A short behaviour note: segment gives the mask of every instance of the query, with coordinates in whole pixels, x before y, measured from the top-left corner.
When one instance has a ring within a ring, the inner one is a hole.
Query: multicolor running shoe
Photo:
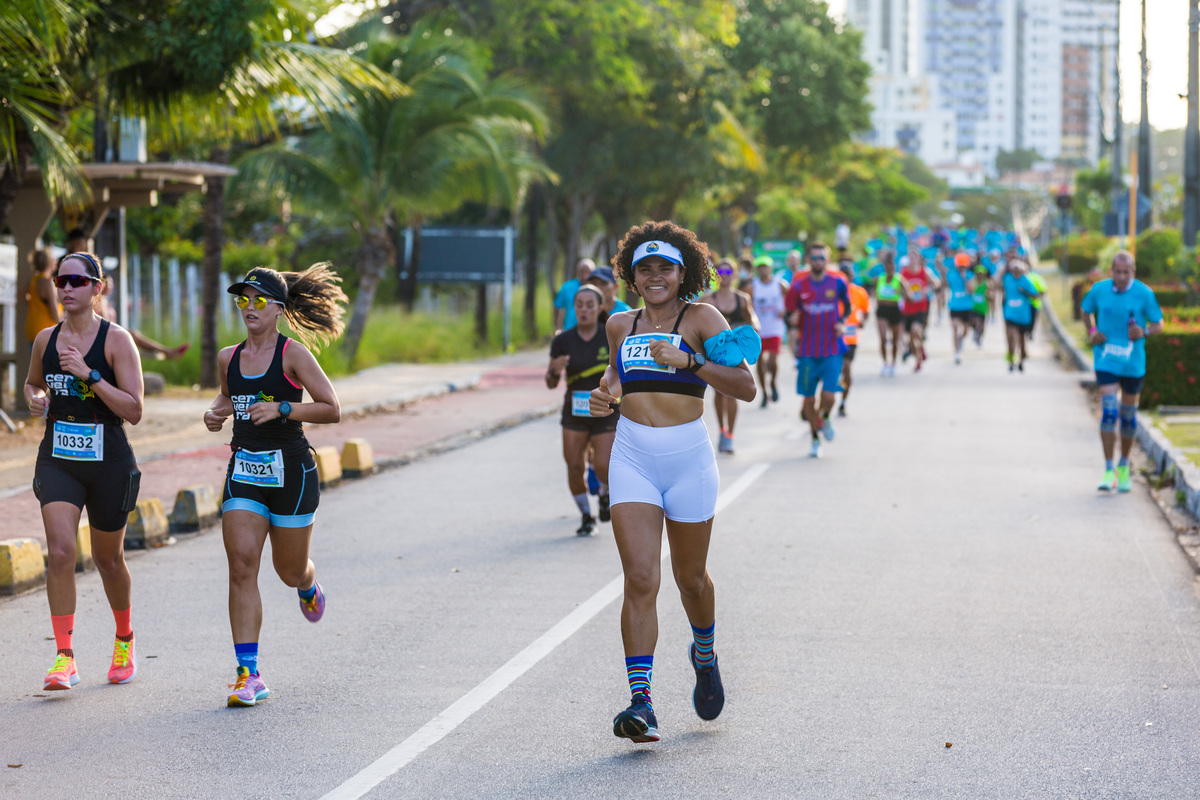
[[[319,582],[314,582],[315,593],[311,599],[307,600],[300,596],[300,607],[306,619],[314,623],[318,622],[322,618],[325,608],[325,596]]]
[[[250,672],[248,667],[239,666],[237,670],[237,682],[228,686],[235,690],[228,696],[227,707],[250,707],[269,696],[269,691],[258,674]]]
[[[1130,470],[1129,465],[1118,465],[1116,469],[1116,487],[1118,492],[1130,492],[1132,488]]]
[[[112,661],[108,674],[108,681],[113,684],[127,684],[136,676],[137,668],[134,644],[134,640],[124,641],[119,638],[115,640]]]
[[[79,678],[73,657],[58,653],[52,666],[48,671],[44,683],[44,690],[67,690],[79,682]]]
[[[1099,491],[1108,492],[1113,491],[1117,481],[1116,476],[1113,470],[1107,469],[1104,473],[1103,477],[1100,483],[1097,487]]]

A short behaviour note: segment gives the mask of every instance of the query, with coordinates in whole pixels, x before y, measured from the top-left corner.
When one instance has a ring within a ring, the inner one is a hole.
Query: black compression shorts
[[[311,452],[306,450],[299,454],[283,456],[283,485],[278,487],[258,485],[233,479],[236,453],[230,458],[222,499],[222,513],[233,510],[246,510],[267,518],[273,527],[302,528],[312,525],[319,502],[320,489],[317,468]]]

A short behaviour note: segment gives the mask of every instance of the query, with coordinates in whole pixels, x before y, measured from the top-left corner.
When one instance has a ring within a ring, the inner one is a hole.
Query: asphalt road
[[[865,344],[847,418],[821,460],[809,460],[790,383],[777,407],[742,406],[735,456],[721,458],[723,500],[710,561],[718,602],[716,643],[729,700],[718,721],[703,723],[692,712],[688,625],[668,576],[659,599],[661,630],[653,689],[663,742],[639,747],[611,736],[611,719],[628,701],[618,625],[618,560],[610,529],[580,540],[560,458],[557,419],[535,421],[453,452],[327,492],[318,515],[312,554],[330,601],[325,619],[314,627],[302,618],[294,595],[267,570],[262,577],[265,611],[261,667],[273,696],[252,710],[223,707],[234,664],[225,611],[226,576],[220,536],[212,532],[132,558],[140,672],[129,686],[104,685],[113,626],[95,573],[81,577],[75,646],[83,681],[74,690],[47,697],[38,687],[54,651],[42,592],[0,603],[0,797],[375,798],[724,798],[1176,798],[1196,796],[1200,782],[1200,608],[1194,575],[1142,484],[1127,496],[1096,496],[1099,461],[1096,425],[1076,376],[1062,371],[1041,347],[1023,376],[1005,372],[997,335],[957,367],[949,361],[945,329],[934,329],[933,360],[920,376],[878,377],[878,356]]]

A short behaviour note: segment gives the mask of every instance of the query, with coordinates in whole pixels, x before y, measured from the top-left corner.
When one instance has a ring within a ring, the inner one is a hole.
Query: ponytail
[[[288,272],[280,274],[287,286],[287,298],[284,308],[284,313],[292,330],[303,344],[314,350],[340,336],[345,326],[343,321],[344,305],[348,300],[340,285],[343,279],[330,269],[332,265],[328,262],[320,262],[301,272]]]

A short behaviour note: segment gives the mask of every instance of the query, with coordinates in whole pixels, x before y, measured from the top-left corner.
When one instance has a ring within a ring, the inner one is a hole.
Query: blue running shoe
[[[715,654],[713,664],[708,667],[697,667],[695,659],[695,643],[689,647],[689,657],[696,675],[696,683],[693,695],[693,701],[696,712],[701,719],[712,720],[718,717],[722,711],[725,700],[725,695]]]
[[[614,717],[613,732],[617,737],[626,738],[635,743],[648,743],[660,741],[660,735],[657,726],[657,721],[646,695],[638,693],[632,696],[632,700],[629,708]]]
[[[836,435],[834,427],[830,418],[825,416],[821,430],[822,436],[828,441],[833,441]]]
[[[588,466],[586,479],[588,488],[588,493],[591,495],[598,495],[599,493],[600,485],[593,467],[589,464]]]

